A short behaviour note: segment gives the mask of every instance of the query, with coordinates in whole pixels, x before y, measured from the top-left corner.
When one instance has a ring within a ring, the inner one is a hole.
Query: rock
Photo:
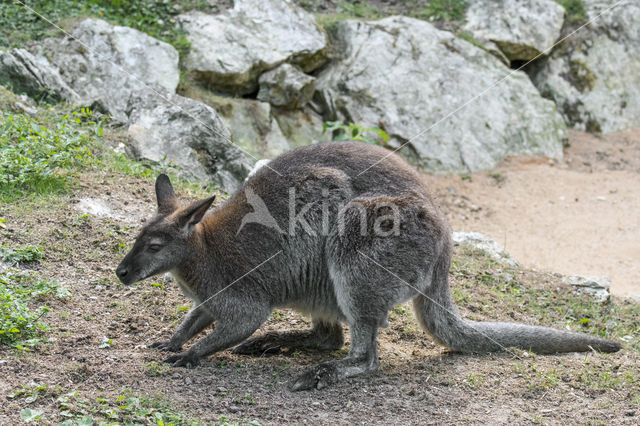
[[[323,133],[323,118],[308,107],[300,110],[278,110],[274,111],[274,116],[284,136],[291,148],[299,147],[312,144],[331,141],[332,137],[331,132]]]
[[[77,100],[80,96],[64,82],[57,68],[50,63],[45,57],[33,54],[23,49],[12,49],[8,51],[0,51],[0,84],[7,86],[13,93],[24,94],[36,99],[56,102],[65,99]]]
[[[581,291],[591,295],[600,303],[606,302],[610,297],[609,289],[611,282],[610,278],[606,277],[588,277],[575,275],[566,277],[561,280],[565,283],[576,287]]]
[[[474,232],[452,232],[452,239],[456,245],[466,245],[483,250],[497,261],[505,265],[512,267],[518,267],[518,262],[509,255],[499,243],[492,239],[480,233]]]
[[[215,110],[199,101],[177,95],[170,96],[167,102],[159,101],[153,93],[135,102],[137,108],[132,112],[128,132],[132,138],[131,147],[137,157],[160,162],[167,161],[179,167],[184,174],[205,181],[211,181],[224,187],[228,192],[235,191],[242,183],[250,168],[251,162],[239,148],[230,142],[230,135]]]
[[[270,105],[291,109],[301,108],[308,103],[311,99],[315,90],[315,78],[303,73],[297,68],[289,64],[284,63],[272,70],[263,73],[259,78],[259,91],[256,99],[272,104]]]
[[[426,22],[406,17],[390,17],[373,22],[343,21],[337,25],[336,38],[341,44],[342,57],[324,69],[317,78],[317,93],[325,108],[325,116],[334,117],[368,127],[378,126],[390,135],[392,146],[407,145],[398,152],[423,169],[440,172],[464,172],[492,168],[508,155],[535,154],[558,158],[562,157],[562,143],[567,137],[565,124],[552,103],[542,98],[524,73],[517,72],[505,79],[510,70],[489,53]]]
[[[552,53],[548,59],[532,71],[532,80],[544,96],[554,100],[566,121],[576,129],[607,133],[640,125],[640,24],[640,4],[636,2],[625,2],[612,10],[605,10],[615,4],[615,0],[584,0],[585,7],[589,20],[596,19],[591,24],[578,32]]]
[[[291,0],[235,0],[233,9],[218,15],[209,15],[199,12],[190,12],[179,16],[178,20],[187,34],[187,38],[191,43],[191,50],[185,62],[187,69],[193,72],[195,77],[209,86],[218,90],[239,94],[251,93],[257,89],[257,81],[260,74],[285,62],[289,62],[300,66],[304,72],[312,71],[325,63],[328,57],[327,40],[325,33],[317,24],[313,15],[294,5]]]
[[[471,3],[466,12],[466,23],[463,28],[472,33],[475,38],[481,41],[493,41],[510,60],[531,60],[550,47],[558,40],[564,20],[564,8],[553,0],[478,0]]]
[[[131,107],[131,98],[138,91],[153,91],[174,93],[179,80],[178,53],[173,47],[132,28],[115,26],[99,19],[84,19],[72,32],[72,37],[47,39],[33,48],[33,52],[49,59],[50,63],[57,68],[63,81],[78,94],[70,98],[77,103],[81,103],[110,114],[114,120],[124,123],[128,121],[128,114]]]
[[[229,129],[231,141],[255,160],[262,158],[273,158],[291,149],[291,145],[282,133],[273,115],[273,110],[270,104],[263,102],[248,99],[230,98],[216,95],[195,85],[186,85],[183,92],[188,97],[200,100],[215,109],[220,115],[225,126]]]

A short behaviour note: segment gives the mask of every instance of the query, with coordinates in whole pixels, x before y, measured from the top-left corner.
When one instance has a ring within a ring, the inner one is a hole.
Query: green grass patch
[[[0,344],[5,344],[20,349],[36,346],[40,343],[39,336],[44,332],[48,331],[48,326],[40,319],[51,310],[42,303],[50,296],[64,298],[69,296],[68,290],[52,280],[41,280],[37,273],[31,272],[8,271],[0,274]]]
[[[586,23],[588,20],[584,4],[582,0],[557,0],[555,1],[565,8],[565,21],[570,24],[580,25]]]
[[[20,197],[29,192],[59,192],[64,188],[69,176],[94,162],[92,146],[102,134],[101,122],[95,122],[92,111],[84,109],[64,116],[55,124],[48,126],[41,125],[37,120],[29,116],[4,112],[0,116],[0,195],[10,198]]]

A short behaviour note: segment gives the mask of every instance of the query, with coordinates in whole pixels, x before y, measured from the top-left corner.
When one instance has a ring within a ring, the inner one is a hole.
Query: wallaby
[[[206,216],[214,197],[181,207],[167,175],[160,175],[156,180],[157,215],[144,226],[133,246],[115,272],[126,285],[169,270],[194,305],[170,340],[154,343],[150,347],[178,353],[164,360],[174,366],[195,365],[202,357],[235,346],[235,354],[261,354],[281,348],[334,350],[343,346],[342,322],[348,325],[351,338],[349,353],[344,359],[328,361],[306,371],[294,380],[291,390],[319,389],[345,378],[377,370],[377,329],[387,325],[387,313],[396,305],[412,299],[418,322],[436,341],[460,353],[481,353],[514,347],[545,353],[597,350],[611,353],[622,348],[618,343],[589,335],[543,327],[501,322],[475,322],[461,318],[452,303],[448,282],[452,245],[448,223],[437,208],[419,174],[397,155],[374,145],[349,141],[311,145],[283,154],[251,176],[236,193]],[[311,316],[311,330],[270,333],[247,339],[268,319],[274,308],[289,307]],[[187,351],[180,352],[183,344],[212,323],[214,328]]]

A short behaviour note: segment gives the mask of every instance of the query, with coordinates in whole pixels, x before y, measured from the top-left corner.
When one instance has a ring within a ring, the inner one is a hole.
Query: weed
[[[59,298],[69,297],[68,289],[60,286],[56,281],[38,279],[37,274],[14,271],[10,271],[0,274],[0,344],[6,344],[25,351],[29,347],[37,346],[40,342],[37,337],[40,333],[48,331],[48,326],[40,319],[49,312],[49,308],[43,304],[33,311],[29,305],[50,295],[54,295]]]
[[[172,369],[168,365],[154,361],[151,361],[143,367],[144,374],[150,377],[160,376],[164,375]]]
[[[333,140],[336,141],[350,140],[359,141],[386,146],[389,140],[389,135],[381,129],[377,127],[366,127],[358,125],[352,123],[346,124],[340,121],[330,121],[323,123],[323,134],[328,131],[334,134]],[[373,133],[373,137],[366,135]]]
[[[583,0],[556,0],[556,2],[563,6],[565,10],[566,22],[577,25],[587,22],[587,16],[584,5]]]
[[[38,263],[43,257],[42,249],[36,246],[28,245],[18,248],[10,248],[3,244],[0,248],[0,257],[4,263],[14,266],[23,263]]]

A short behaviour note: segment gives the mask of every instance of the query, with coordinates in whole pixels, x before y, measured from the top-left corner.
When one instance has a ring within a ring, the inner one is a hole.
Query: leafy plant
[[[341,121],[330,121],[323,123],[323,135],[327,132],[331,132],[334,134],[333,139],[335,141],[352,140],[365,142],[374,144],[383,145],[387,144],[389,140],[389,135],[381,129],[377,127],[366,127],[358,125],[352,123],[346,124]],[[373,137],[366,135],[373,133]]]
[[[43,257],[42,251],[38,246],[27,245],[23,247],[12,249],[4,245],[0,247],[0,257],[4,263],[7,263],[11,265],[16,265],[22,263],[39,262]]]
[[[39,342],[37,335],[48,330],[48,326],[40,319],[51,310],[46,306],[42,305],[35,309],[30,308],[29,305],[50,295],[54,295],[59,298],[69,297],[70,292],[55,281],[49,280],[39,280],[36,273],[15,272],[0,273],[0,344],[6,344],[21,349],[26,349],[30,346],[36,346]]]
[[[566,16],[566,21],[570,24],[581,24],[587,22],[587,16],[583,1],[581,0],[557,0],[555,1],[565,8]]]

